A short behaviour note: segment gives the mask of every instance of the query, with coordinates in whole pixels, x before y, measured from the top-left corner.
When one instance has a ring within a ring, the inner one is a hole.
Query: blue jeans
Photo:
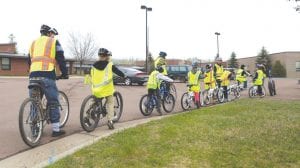
[[[40,80],[39,81],[39,82],[42,86],[44,89],[44,94],[47,100],[47,107],[50,108],[50,119],[51,123],[59,123],[60,119],[59,103],[58,96],[58,91],[55,80],[49,79],[50,78],[45,78]],[[30,96],[31,94],[31,89],[29,92]]]

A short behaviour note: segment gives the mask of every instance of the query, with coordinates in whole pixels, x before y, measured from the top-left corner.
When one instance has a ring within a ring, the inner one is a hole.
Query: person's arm
[[[56,42],[56,55],[55,57],[56,61],[59,66],[61,72],[64,77],[68,76],[68,68],[67,70],[64,54],[64,52],[58,40]]]
[[[254,77],[253,80],[256,80],[258,77],[258,73],[256,72]]]
[[[112,69],[113,73],[117,74],[119,76],[124,78],[125,76],[125,74],[121,71],[114,65],[113,64]]]
[[[173,79],[169,78],[169,77],[164,75],[160,73],[158,73],[156,77],[157,77],[157,79],[163,80],[169,82],[173,82]]]

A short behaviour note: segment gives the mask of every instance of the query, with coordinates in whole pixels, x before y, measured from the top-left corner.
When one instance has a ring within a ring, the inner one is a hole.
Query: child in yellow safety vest
[[[149,76],[147,84],[148,93],[147,102],[149,101],[151,96],[154,95],[158,96],[157,97],[157,106],[156,104],[157,112],[160,114],[158,115],[162,115],[161,108],[160,110],[161,102],[161,101],[159,97],[159,89],[161,81],[173,82],[173,79],[172,79],[167,76],[163,75],[164,70],[162,66],[157,66],[156,68]]]
[[[221,85],[223,88],[223,92],[225,101],[228,101],[228,92],[227,90],[230,83],[230,79],[232,74],[232,72],[225,70],[222,75],[221,78]]]
[[[216,85],[216,81],[214,76],[214,72],[212,68],[212,65],[211,64],[207,64],[206,66],[206,70],[204,76],[204,82],[205,90],[214,89],[215,89]]]
[[[198,69],[197,63],[194,63],[193,62],[191,71],[188,72],[188,84],[191,85],[190,90],[190,91],[194,92],[195,103],[196,102],[200,102],[200,95],[201,89],[200,84],[200,80],[202,76],[201,75],[201,71],[199,70]]]
[[[263,71],[264,68],[263,65],[257,65],[257,70],[253,79],[255,87],[256,85],[257,87],[257,92],[259,96],[262,96],[263,92],[262,91],[263,81],[266,76]]]

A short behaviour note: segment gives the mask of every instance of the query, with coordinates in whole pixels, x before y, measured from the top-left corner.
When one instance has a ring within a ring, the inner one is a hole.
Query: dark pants
[[[227,86],[222,86],[223,88],[223,92],[225,100],[226,99],[228,99],[228,95]]]
[[[59,103],[58,96],[58,90],[56,85],[55,80],[50,79],[46,78],[45,79],[41,79],[39,83],[44,87],[44,94],[47,100],[47,107],[50,108],[50,119],[51,123],[59,123],[60,119]],[[30,96],[31,96],[31,92],[32,90],[29,91]]]
[[[257,93],[260,95],[264,94],[262,92],[262,85],[257,85],[258,89],[257,87]]]
[[[156,101],[157,99],[156,104],[157,102],[157,109],[160,109],[161,105],[161,101],[159,93],[159,89],[148,89],[148,93],[147,102],[149,101],[152,95],[153,95],[157,97]]]

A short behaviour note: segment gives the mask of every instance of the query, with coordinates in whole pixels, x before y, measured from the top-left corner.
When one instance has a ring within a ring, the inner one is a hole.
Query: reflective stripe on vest
[[[246,81],[246,76],[241,74],[243,73],[241,72],[245,71],[242,69],[240,69],[237,71],[236,80],[242,82]]]
[[[113,95],[114,90],[113,81],[112,63],[110,61],[110,64],[109,62],[104,70],[99,70],[93,67],[91,71],[92,89],[93,95],[100,98],[105,97],[112,95]]]
[[[31,46],[30,53],[31,61],[30,72],[39,71],[51,71],[55,69],[56,60],[55,59],[55,55],[56,49],[55,51],[56,40],[53,38],[52,38],[45,36],[41,36],[40,38],[33,42]]]
[[[254,85],[262,85],[263,83],[264,74],[262,70],[257,70],[258,76],[254,83]]]
[[[191,87],[191,91],[199,92],[200,90],[200,84],[199,77],[201,73],[202,72],[198,71],[194,74],[190,71],[188,74],[188,76],[189,84],[193,85],[195,85]]]
[[[224,72],[223,68],[224,67],[217,64],[215,64],[217,70],[216,71],[216,77],[221,77],[223,72]]]
[[[229,71],[224,71],[221,77],[222,82],[221,85],[224,86],[228,86],[230,82],[230,79],[227,77],[231,74],[230,73]]]
[[[155,70],[155,71],[152,72],[149,77],[147,84],[147,89],[157,89],[159,84],[158,79],[156,77],[159,72]]]

